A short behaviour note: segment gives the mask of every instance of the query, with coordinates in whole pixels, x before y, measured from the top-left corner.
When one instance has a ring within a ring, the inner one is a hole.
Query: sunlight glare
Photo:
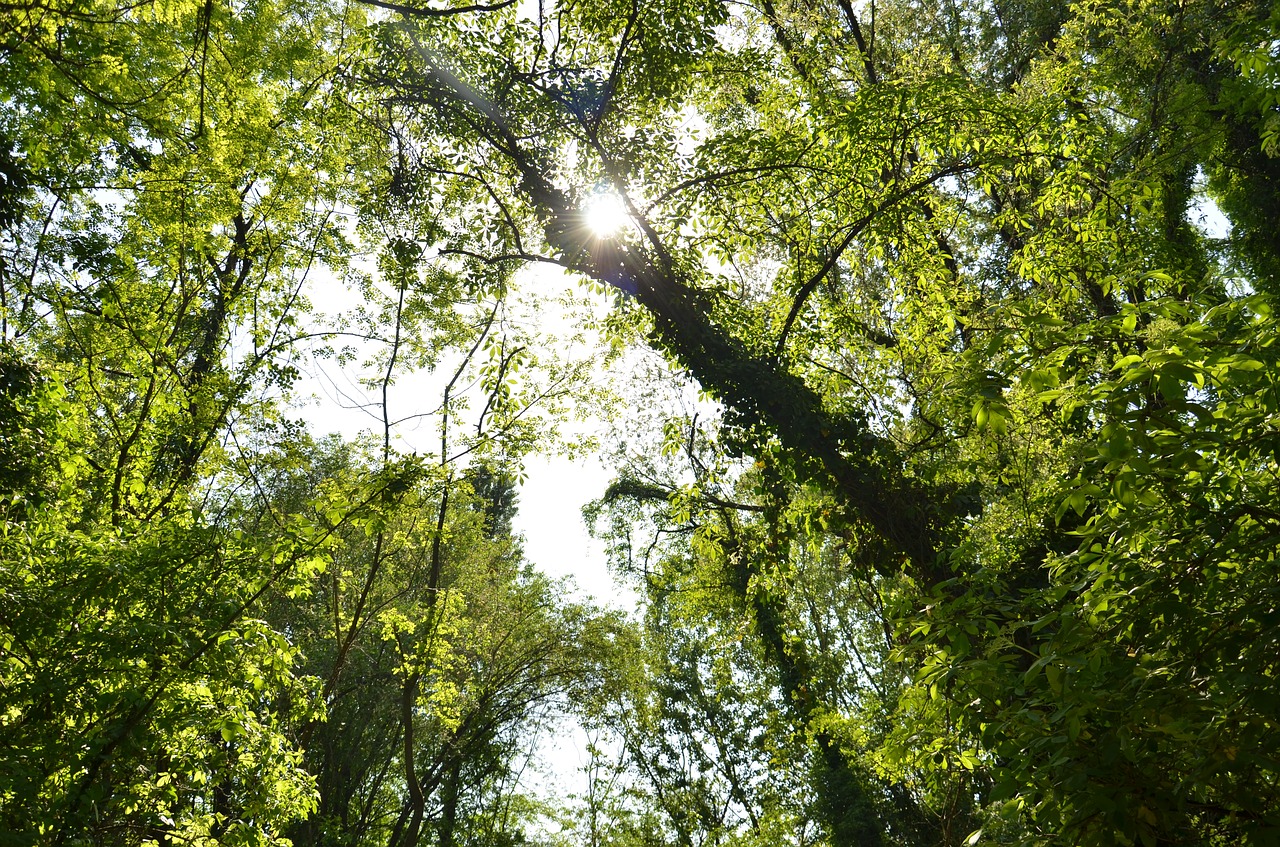
[[[622,197],[612,192],[600,192],[589,198],[584,211],[587,225],[596,236],[603,238],[611,237],[630,225],[632,221]]]

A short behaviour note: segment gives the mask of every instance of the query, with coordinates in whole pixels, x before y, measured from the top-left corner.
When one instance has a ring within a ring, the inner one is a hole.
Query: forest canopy
[[[1252,0],[936,0],[494,0],[13,1],[0,6],[0,845],[459,845],[1266,845],[1280,842],[1280,500],[1280,352],[1280,6]],[[630,614],[578,599],[528,559],[512,523],[526,460],[553,451],[608,460],[614,480],[585,511],[618,579],[640,598]],[[589,738],[578,790],[546,793],[523,774],[548,726],[571,726]],[[358,435],[332,435],[300,413],[313,367],[343,374],[370,424]],[[573,316],[546,269],[562,271],[608,305],[570,339],[552,331]],[[581,437],[574,422],[595,415],[605,429]]]

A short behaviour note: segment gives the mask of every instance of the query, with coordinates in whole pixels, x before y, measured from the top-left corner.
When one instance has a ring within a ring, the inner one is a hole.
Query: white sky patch
[[[574,460],[564,456],[539,455],[525,461],[526,480],[521,486],[514,526],[525,539],[525,554],[541,572],[552,578],[568,577],[572,579],[580,595],[592,597],[599,604],[615,608],[629,609],[635,607],[636,601],[632,590],[617,585],[609,571],[602,545],[588,534],[582,514],[583,507],[603,494],[614,474],[597,461],[589,458]]]
[[[1208,193],[1208,178],[1202,167],[1197,167],[1193,182],[1193,198],[1187,214],[1190,221],[1199,228],[1209,238],[1221,239],[1229,237],[1232,228],[1230,222],[1217,203]]]
[[[1196,197],[1189,211],[1189,216],[1192,222],[1199,227],[1207,237],[1219,239],[1227,238],[1231,232],[1231,223],[1214,200],[1204,195]]]

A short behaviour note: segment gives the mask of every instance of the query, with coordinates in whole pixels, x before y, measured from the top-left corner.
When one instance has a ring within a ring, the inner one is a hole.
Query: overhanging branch
[[[853,516],[879,535],[897,554],[875,564],[886,575],[900,571],[904,560],[915,575],[932,583],[940,578],[935,559],[946,510],[900,470],[901,463],[892,444],[872,433],[862,419],[832,415],[824,406],[821,396],[773,357],[755,352],[732,333],[715,324],[713,296],[688,284],[675,264],[652,258],[640,247],[592,237],[577,202],[551,182],[550,171],[535,150],[528,148],[496,105],[441,64],[422,45],[415,45],[426,67],[437,112],[464,120],[494,152],[511,164],[520,176],[518,187],[543,224],[547,244],[567,268],[632,295],[653,320],[652,340],[730,408],[743,430],[774,433],[793,458],[800,478],[825,479]],[[875,215],[937,180],[963,169],[955,164],[888,196],[851,229],[829,259],[824,274]]]

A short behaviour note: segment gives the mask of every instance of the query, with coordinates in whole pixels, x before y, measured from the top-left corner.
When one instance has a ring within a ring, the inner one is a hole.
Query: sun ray
[[[597,237],[604,238],[615,236],[622,230],[632,225],[633,221],[622,198],[614,192],[599,192],[588,198],[584,210],[586,224]]]

